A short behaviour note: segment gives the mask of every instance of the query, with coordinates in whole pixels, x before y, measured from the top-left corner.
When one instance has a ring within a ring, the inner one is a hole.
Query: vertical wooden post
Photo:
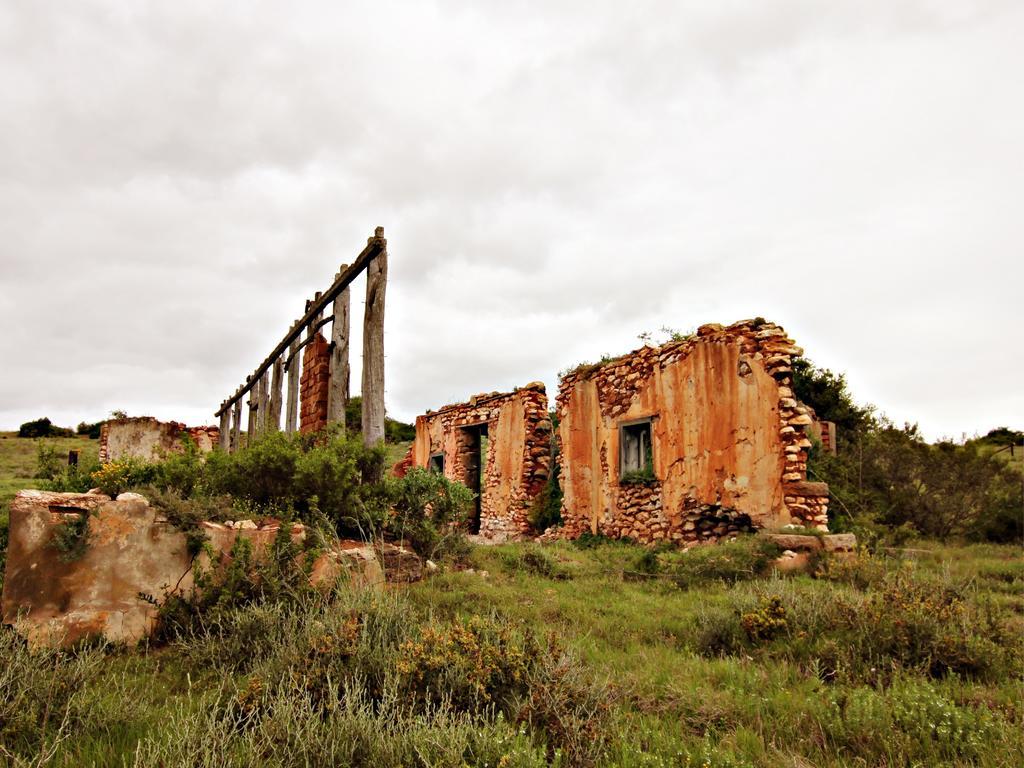
[[[288,380],[287,386],[286,429],[287,434],[294,434],[298,427],[298,410],[301,357],[298,353],[300,341],[298,337],[291,343],[289,350],[289,359],[287,376]],[[292,326],[298,326],[298,319]]]
[[[258,398],[257,431],[260,438],[269,430],[270,412],[270,375],[269,371],[265,371],[258,381]]]
[[[258,393],[255,384],[248,392],[248,419],[247,423],[246,446],[250,446],[254,443],[257,427]],[[247,376],[247,383],[251,382],[251,376]]]
[[[277,432],[281,429],[281,417],[283,402],[283,396],[284,374],[283,369],[284,361],[279,357],[274,363],[272,369],[272,383],[270,395],[270,401],[268,430]]]
[[[219,432],[219,446],[221,450],[227,452],[230,445],[230,423],[231,413],[230,409],[225,408],[226,401],[221,403],[222,412],[220,417]]]
[[[362,429],[365,446],[372,447],[385,439],[384,383],[384,314],[388,259],[382,226],[375,229],[375,238],[381,241],[381,250],[370,262],[367,268],[367,286],[363,338],[362,402]]]
[[[351,291],[347,286],[335,300],[333,306],[332,346],[330,362],[330,371],[327,419],[328,423],[336,423],[346,426],[346,415],[345,411],[349,398],[350,372],[350,331]],[[339,275],[347,269],[348,264],[342,264]]]
[[[233,453],[239,450],[240,446],[241,430],[242,399],[240,397],[235,403],[233,409],[231,436],[229,450]]]

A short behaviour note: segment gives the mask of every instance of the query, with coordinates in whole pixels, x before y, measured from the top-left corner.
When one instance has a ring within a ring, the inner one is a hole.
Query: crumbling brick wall
[[[188,427],[179,422],[161,422],[153,417],[133,417],[107,421],[101,427],[99,450],[99,460],[104,463],[128,457],[132,457],[147,461],[157,461],[172,453],[183,452],[182,436],[188,436],[194,441],[200,453],[208,453],[218,444],[220,432],[217,426]]]
[[[327,425],[328,400],[330,373],[330,348],[322,333],[317,333],[313,340],[306,347],[303,353],[300,383],[300,433],[306,434],[319,431]]]
[[[416,437],[406,457],[395,469],[400,475],[412,466],[429,468],[433,456],[443,456],[443,473],[450,479],[474,487],[475,455],[481,428],[486,427],[487,441],[486,456],[481,456],[483,467],[480,495],[479,533],[490,538],[502,538],[530,533],[528,513],[532,503],[547,481],[551,467],[551,424],[545,387],[541,382],[535,382],[513,392],[478,395],[466,403],[451,405],[418,417],[416,421]]]
[[[690,542],[718,539],[738,532],[793,523],[827,529],[828,486],[806,481],[809,409],[795,401],[791,387],[792,358],[803,353],[779,326],[758,320],[726,326],[703,325],[694,336],[655,348],[650,346],[602,365],[583,367],[563,376],[557,401],[565,536],[577,536],[586,531],[647,542],[663,540]],[[649,472],[624,474],[621,458],[624,428],[645,423],[651,442]]]

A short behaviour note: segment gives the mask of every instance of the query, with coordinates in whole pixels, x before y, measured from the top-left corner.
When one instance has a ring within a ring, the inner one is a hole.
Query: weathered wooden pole
[[[251,446],[254,442],[257,426],[258,394],[256,385],[248,391],[249,397],[247,402],[248,408],[248,415],[246,439],[246,446]],[[247,376],[247,383],[251,381],[251,376]]]
[[[269,429],[270,413],[270,373],[268,369],[260,378],[258,384],[258,399],[257,430],[258,436],[261,437],[266,434]]]
[[[240,398],[234,403],[233,410],[231,436],[231,440],[229,450],[233,453],[239,450],[240,446],[241,430],[241,422],[242,402]]]
[[[350,288],[346,287],[335,300],[333,306],[332,349],[331,353],[327,419],[328,423],[337,423],[346,427],[346,415],[345,411],[349,398],[350,376],[350,329],[351,295]],[[343,263],[339,276],[347,269],[348,265]]]
[[[287,374],[287,399],[285,423],[285,429],[288,434],[294,434],[298,427],[298,414],[299,384],[301,361],[298,352],[300,341],[297,336],[290,345],[288,354],[289,360]],[[297,319],[294,325],[299,324]]]
[[[376,227],[374,239],[378,240],[381,246],[379,252],[370,262],[367,268],[367,289],[364,319],[363,342],[362,391],[362,429],[365,446],[372,447],[383,441],[385,436],[384,386],[385,382],[384,359],[384,314],[388,259],[382,227]]]
[[[228,452],[230,445],[231,409],[226,409],[221,413],[219,427],[219,448],[223,451]],[[226,404],[225,400],[221,405],[222,409]]]
[[[274,363],[272,370],[272,383],[270,397],[269,422],[268,427],[270,431],[279,431],[281,428],[281,418],[283,403],[284,372],[283,369],[284,363],[283,359],[279,357]]]

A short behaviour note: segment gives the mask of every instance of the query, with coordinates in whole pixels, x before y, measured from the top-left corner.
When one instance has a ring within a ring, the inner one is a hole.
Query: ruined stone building
[[[828,489],[823,483],[806,483],[807,453],[811,443],[804,431],[812,422],[810,411],[795,400],[791,388],[792,358],[802,353],[778,326],[762,321],[745,321],[726,327],[706,324],[693,336],[655,348],[647,347],[602,365],[581,368],[563,377],[557,402],[561,451],[559,459],[564,500],[562,512],[566,535],[576,536],[586,531],[647,542],[711,540],[740,531],[794,524],[826,528]]]
[[[471,533],[493,538],[505,538],[531,533],[527,515],[532,502],[548,480],[551,467],[551,425],[545,388],[542,383],[536,382],[509,393],[494,393],[478,395],[466,403],[450,405],[417,418],[415,439],[405,459],[396,470],[401,475],[411,466],[431,469],[465,485],[476,494],[475,511],[469,527]]]
[[[828,486],[807,481],[808,428],[813,424],[812,411],[796,401],[791,388],[792,358],[803,353],[779,326],[760,320],[739,322],[728,327],[705,325],[692,337],[642,349],[606,363],[582,367],[563,376],[557,400],[557,434],[552,442],[543,385],[535,384],[511,393],[485,395],[420,416],[416,424],[416,439],[401,469],[416,466],[433,469],[464,483],[479,496],[471,530],[493,538],[531,533],[527,510],[547,480],[556,453],[564,499],[562,536],[576,537],[585,532],[649,542],[664,540],[683,542],[709,541],[739,532],[794,524],[826,529]]]
[[[106,421],[101,428],[99,447],[99,460],[104,463],[124,458],[135,458],[145,461],[158,461],[170,454],[183,451],[182,437],[187,436],[193,440],[200,453],[209,453],[218,443],[221,431],[215,426],[188,427],[178,422],[162,422],[152,417],[129,417]]]

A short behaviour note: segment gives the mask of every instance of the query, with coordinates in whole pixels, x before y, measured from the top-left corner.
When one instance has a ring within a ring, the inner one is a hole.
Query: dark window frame
[[[629,475],[647,477],[652,480],[657,479],[654,469],[654,461],[655,453],[653,435],[654,435],[653,424],[658,415],[652,415],[629,420],[618,423],[619,439],[619,479]],[[635,457],[627,457],[627,451],[631,450],[632,445],[636,446],[638,452]],[[632,433],[638,433],[631,446],[628,436]]]
[[[429,471],[444,475],[445,467],[445,456],[443,452],[438,452],[430,454],[427,467]]]

